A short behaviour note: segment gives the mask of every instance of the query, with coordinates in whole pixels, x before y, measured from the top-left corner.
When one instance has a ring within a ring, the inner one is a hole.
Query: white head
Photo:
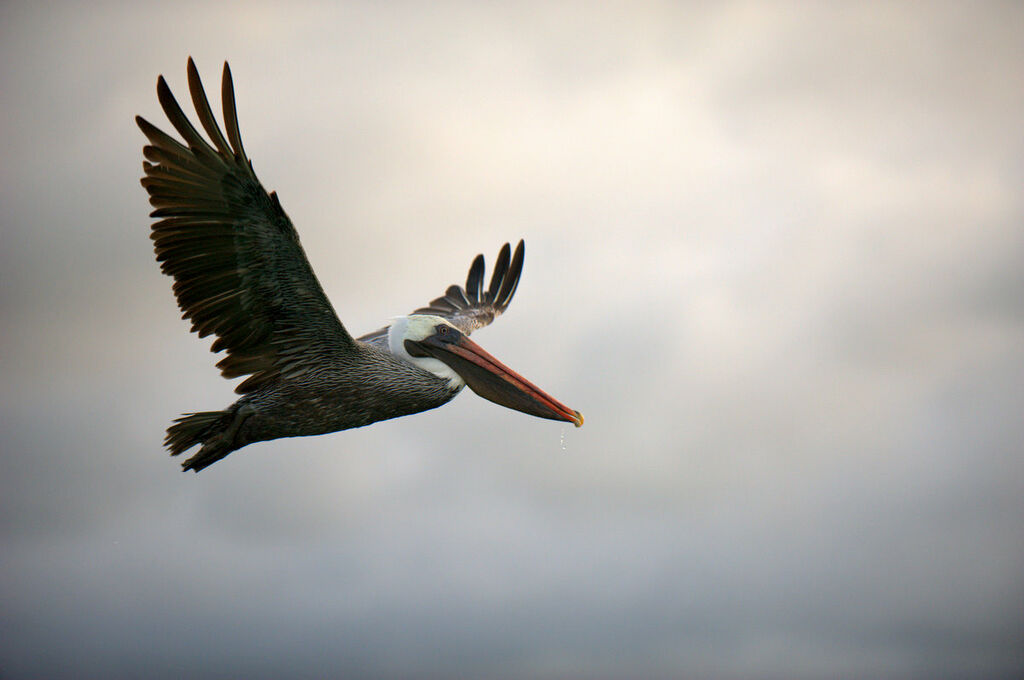
[[[389,348],[392,354],[442,379],[447,380],[451,387],[461,389],[466,383],[456,372],[443,362],[433,357],[415,357],[409,354],[405,347],[405,340],[421,341],[435,333],[438,323],[454,327],[447,321],[439,316],[419,314],[408,315],[394,318],[388,330],[388,340]]]

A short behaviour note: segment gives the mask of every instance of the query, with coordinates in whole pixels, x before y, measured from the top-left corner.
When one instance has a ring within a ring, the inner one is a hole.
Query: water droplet
[[[566,444],[565,441],[565,436],[566,431],[564,427],[561,429],[560,442],[561,448],[563,451],[567,450]]]

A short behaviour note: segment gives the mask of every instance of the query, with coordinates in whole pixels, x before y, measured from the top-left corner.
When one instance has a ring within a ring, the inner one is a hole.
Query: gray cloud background
[[[1024,673],[1024,160],[1024,8],[1017,4],[579,4],[399,3],[184,5],[6,3],[0,7],[0,228],[0,599],[0,677],[157,677],[1018,677]],[[521,237],[528,242],[527,269],[510,314],[478,335],[482,345],[588,417],[580,431],[501,409],[468,393],[434,412],[329,436],[252,445],[199,475],[183,475],[160,448],[163,430],[178,412],[225,407],[234,385],[219,378],[206,342],[189,335],[151,253],[136,113],[166,127],[153,87],[160,72],[182,98],[189,53],[213,90],[224,58],[233,65],[244,142],[262,182],[279,193],[342,320],[357,334],[424,303],[463,276],[472,256]]]

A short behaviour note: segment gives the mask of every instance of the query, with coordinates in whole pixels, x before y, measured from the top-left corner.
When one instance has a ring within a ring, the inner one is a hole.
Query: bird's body
[[[211,463],[230,452],[252,443],[286,437],[319,435],[362,426],[435,408],[453,399],[463,389],[396,357],[372,344],[360,342],[342,370],[329,366],[320,371],[311,371],[295,377],[275,380],[240,398],[226,411],[194,414],[184,417],[169,430],[168,443],[172,453],[178,453],[198,443],[204,443],[204,449],[190,462],[193,467]]]
[[[322,290],[299,243],[298,235],[275,194],[263,190],[241,145],[230,71],[225,63],[223,82],[224,136],[214,118],[192,59],[188,63],[189,86],[196,112],[212,146],[192,127],[161,76],[156,91],[166,115],[187,143],[181,144],[143,119],[136,120],[151,143],[146,146],[143,183],[156,210],[152,236],[163,271],[175,278],[174,291],[182,310],[200,336],[216,334],[213,351],[227,350],[228,355],[217,364],[225,377],[249,376],[236,389],[243,395],[229,409],[185,415],[168,429],[166,444],[174,456],[198,444],[202,448],[182,466],[197,471],[248,444],[283,437],[324,434],[432,409],[450,401],[465,385],[492,401],[538,416],[582,424],[582,415],[560,404],[488,354],[465,337],[503,313],[514,294],[522,271],[524,245],[520,242],[513,257],[508,243],[500,251],[488,289],[483,288],[484,262],[479,254],[470,268],[465,287],[450,286],[444,296],[374,332],[354,340],[344,328]]]

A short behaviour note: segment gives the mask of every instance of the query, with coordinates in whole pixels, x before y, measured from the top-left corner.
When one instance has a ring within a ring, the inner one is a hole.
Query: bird
[[[508,242],[500,249],[486,289],[484,255],[473,258],[464,286],[450,285],[440,298],[356,339],[344,327],[314,274],[295,229],[276,193],[264,190],[242,145],[231,70],[225,61],[221,81],[224,129],[216,121],[193,58],[187,61],[188,86],[198,121],[209,139],[204,138],[185,115],[162,75],[157,80],[157,98],[182,143],[138,115],[135,120],[145,137],[142,185],[154,210],[150,236],[162,271],[174,279],[173,289],[179,308],[199,337],[216,336],[210,351],[227,353],[216,365],[226,379],[246,377],[234,390],[241,396],[227,409],[183,414],[167,429],[164,444],[173,457],[198,446],[198,451],[182,463],[183,470],[198,472],[248,444],[286,437],[321,435],[429,410],[449,402],[466,386],[485,399],[532,416],[583,425],[583,415],[559,402],[486,352],[467,337],[505,312],[519,285],[526,247],[521,239],[513,253]]]

